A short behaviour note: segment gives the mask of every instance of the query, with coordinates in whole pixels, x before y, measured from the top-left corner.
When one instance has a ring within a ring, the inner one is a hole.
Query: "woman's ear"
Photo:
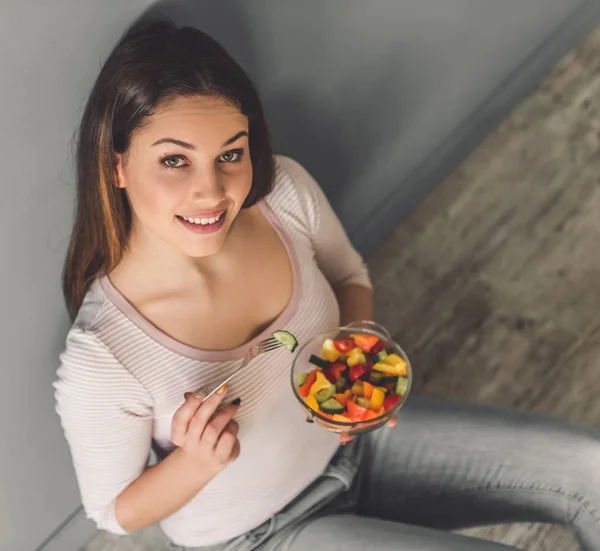
[[[126,188],[126,183],[124,171],[124,156],[118,152],[116,155],[116,161],[115,182],[115,186],[122,189]]]

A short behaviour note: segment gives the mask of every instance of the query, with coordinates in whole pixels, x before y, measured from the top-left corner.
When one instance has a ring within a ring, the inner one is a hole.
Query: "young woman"
[[[250,346],[283,327],[303,341],[340,323],[372,318],[371,286],[364,266],[315,180],[293,159],[273,156],[259,99],[248,77],[217,43],[200,31],[158,21],[135,24],[122,38],[102,68],[83,116],[79,136],[77,213],[64,273],[64,295],[73,320],[56,385],[57,408],[69,443],[85,509],[99,527],[120,535],[159,522],[176,549],[248,550],[252,549],[393,550],[498,550],[506,547],[439,530],[477,524],[528,520],[571,524],[584,550],[600,550],[600,444],[596,430],[560,421],[481,407],[442,404],[411,397],[396,429],[384,428],[341,447],[337,436],[307,422],[289,390],[289,353],[282,349],[264,356],[223,390],[202,403],[202,397],[235,369]],[[151,445],[161,460],[148,467]]]

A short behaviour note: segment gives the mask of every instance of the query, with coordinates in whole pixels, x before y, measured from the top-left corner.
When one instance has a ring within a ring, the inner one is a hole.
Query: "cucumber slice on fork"
[[[272,335],[274,338],[288,348],[290,352],[294,352],[298,345],[298,342],[294,335],[287,331],[283,330],[278,330],[272,333]]]

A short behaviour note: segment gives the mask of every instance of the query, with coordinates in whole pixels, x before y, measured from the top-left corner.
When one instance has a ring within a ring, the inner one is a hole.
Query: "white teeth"
[[[208,218],[193,218],[184,216],[180,217],[182,218],[186,221],[196,224],[203,225],[213,224],[218,221],[221,217],[223,213],[222,213],[218,215],[219,216]]]

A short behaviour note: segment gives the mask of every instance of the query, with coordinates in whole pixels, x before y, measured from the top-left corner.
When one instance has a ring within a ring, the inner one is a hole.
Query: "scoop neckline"
[[[164,347],[182,356],[192,359],[211,362],[240,360],[253,345],[269,337],[276,329],[284,329],[296,312],[300,300],[301,290],[300,265],[289,235],[284,229],[278,217],[266,201],[262,198],[257,204],[262,213],[273,228],[283,244],[292,268],[293,281],[292,286],[292,294],[289,301],[277,318],[266,328],[251,340],[235,348],[226,350],[210,350],[200,349],[183,343],[168,335],[153,324],[138,311],[121,293],[112,283],[107,275],[100,278],[99,283],[108,300],[128,319],[145,334]]]

